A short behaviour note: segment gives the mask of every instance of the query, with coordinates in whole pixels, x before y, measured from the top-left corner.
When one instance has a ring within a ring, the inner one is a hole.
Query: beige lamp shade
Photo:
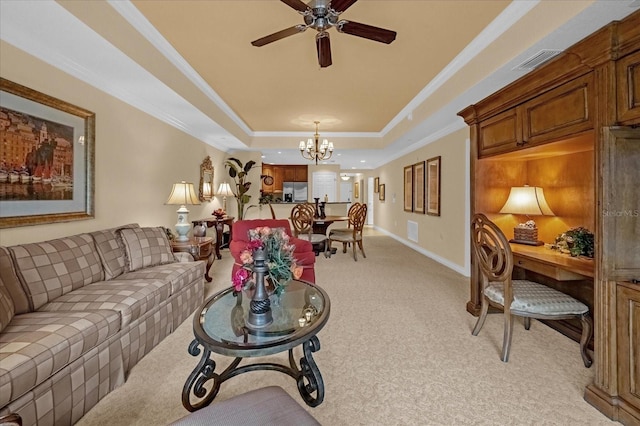
[[[224,182],[220,184],[216,195],[224,197],[223,198],[223,204],[222,208],[226,213],[227,208],[226,201],[226,197],[228,196],[232,196],[234,195],[229,184],[230,183]]]
[[[173,184],[171,192],[168,199],[165,204],[176,205],[199,205],[200,202],[196,193],[195,192],[193,184],[183,181]]]
[[[195,192],[193,184],[182,181],[181,182],[173,184],[172,190],[165,204],[176,205],[180,205],[177,211],[177,222],[175,226],[177,234],[178,234],[177,241],[188,241],[189,239],[187,235],[191,227],[188,217],[189,210],[186,207],[186,205],[196,205],[200,204],[199,199]]]
[[[229,184],[229,183],[224,182],[219,185],[218,190],[216,195],[223,196],[232,196],[234,195]]]
[[[536,215],[554,215],[547,202],[542,188],[538,187],[522,186],[524,187],[512,187],[508,198],[505,204],[500,211],[500,213],[511,214]]]

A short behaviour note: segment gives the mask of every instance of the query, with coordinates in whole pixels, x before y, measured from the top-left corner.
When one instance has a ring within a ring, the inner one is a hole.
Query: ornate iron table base
[[[324,396],[324,383],[320,372],[312,356],[312,352],[317,352],[320,348],[320,343],[317,336],[313,336],[302,344],[303,356],[299,361],[300,367],[296,365],[293,353],[293,348],[289,350],[289,366],[272,363],[258,363],[239,366],[243,358],[238,357],[220,374],[215,373],[216,363],[210,358],[211,352],[203,346],[203,352],[200,361],[188,378],[183,388],[182,397],[183,406],[191,412],[198,410],[210,404],[217,395],[221,384],[230,378],[249,371],[266,370],[278,371],[288,375],[295,379],[300,394],[308,406],[315,407],[322,403]],[[199,340],[194,339],[189,346],[188,352],[193,356],[198,356],[201,352]],[[192,392],[200,400],[192,405],[190,396]],[[212,380],[212,386],[208,389],[204,386]]]

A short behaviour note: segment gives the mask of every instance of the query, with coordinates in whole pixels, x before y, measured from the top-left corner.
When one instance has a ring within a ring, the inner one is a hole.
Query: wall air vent
[[[562,50],[543,49],[535,54],[531,57],[526,60],[519,65],[513,68],[512,70],[532,70],[556,56],[562,52]]]

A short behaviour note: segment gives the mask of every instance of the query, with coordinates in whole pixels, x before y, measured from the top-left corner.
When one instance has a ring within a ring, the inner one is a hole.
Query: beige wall
[[[179,206],[165,205],[173,183],[183,180],[192,182],[197,186],[199,182],[199,165],[208,154],[213,161],[215,188],[226,175],[223,165],[224,153],[176,129],[81,81],[5,43],[0,44],[0,76],[28,87],[92,111],[96,114],[95,179],[95,219],[46,225],[28,226],[0,230],[0,244],[7,245],[44,240],[134,222],[147,226],[161,225],[171,227],[176,223],[176,210]],[[222,204],[217,197],[212,201],[189,207],[191,219],[210,216],[212,211]]]
[[[375,225],[381,230],[391,234],[429,256],[466,275],[468,274],[466,263],[469,257],[466,252],[467,210],[467,198],[466,194],[468,169],[467,148],[468,130],[465,128],[443,138],[389,163],[376,170],[371,176],[380,178],[380,183],[385,185],[385,201],[373,200]],[[403,211],[403,167],[441,155],[441,217]],[[415,221],[418,225],[418,243],[407,240],[407,221]]]

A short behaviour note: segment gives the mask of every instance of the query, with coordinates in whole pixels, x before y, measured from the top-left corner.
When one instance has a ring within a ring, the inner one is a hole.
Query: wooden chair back
[[[313,230],[313,218],[315,207],[308,203],[303,203],[301,204],[296,204],[292,209],[290,218],[292,225],[294,234],[297,238],[300,234],[312,234]]]
[[[513,257],[511,248],[506,237],[499,227],[498,227],[483,214],[476,214],[473,218],[471,225],[472,244],[475,257],[482,272],[488,281],[496,281],[505,282],[511,279],[513,267]]]

